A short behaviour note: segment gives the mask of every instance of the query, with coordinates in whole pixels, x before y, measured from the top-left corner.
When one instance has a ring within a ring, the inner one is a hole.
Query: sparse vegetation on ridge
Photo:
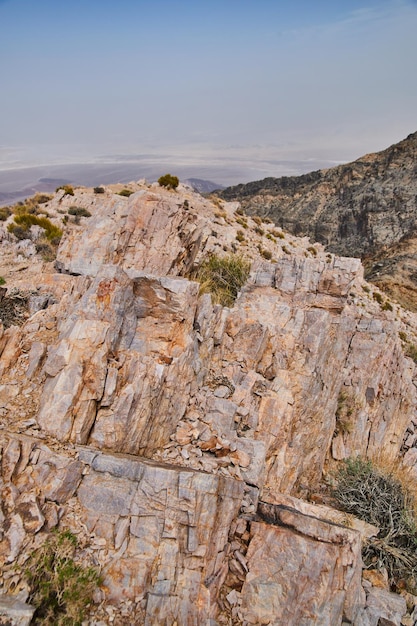
[[[84,217],[89,217],[92,215],[91,214],[88,210],[83,207],[71,206],[68,210],[68,214],[75,216]]]
[[[74,194],[74,190],[72,186],[70,185],[62,185],[56,188],[56,192],[61,191],[59,190],[64,190],[64,195],[69,195],[73,196]]]
[[[238,254],[232,254],[222,257],[213,254],[205,261],[201,265],[193,277],[201,283],[200,293],[212,293],[213,302],[226,306],[232,306],[241,288],[249,277],[250,267],[250,262]]]
[[[134,192],[135,191],[125,188],[118,192],[118,196],[119,195],[123,197],[130,197]]]
[[[13,234],[19,239],[30,238],[30,227],[33,225],[37,225],[44,229],[46,239],[51,242],[59,240],[62,236],[62,230],[54,224],[46,217],[41,217],[28,213],[25,213],[14,216],[14,222],[8,225],[8,231]]]
[[[179,183],[179,178],[168,173],[159,178],[158,180],[158,184],[169,189],[175,189],[178,187]]]
[[[11,214],[12,213],[10,208],[8,207],[0,207],[0,221],[6,221]]]

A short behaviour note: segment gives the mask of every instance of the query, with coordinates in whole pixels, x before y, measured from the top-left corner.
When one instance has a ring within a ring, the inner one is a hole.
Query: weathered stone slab
[[[364,603],[360,593],[361,560],[360,555],[361,548],[359,534],[333,525],[286,510],[281,510],[282,522],[285,526],[271,526],[262,522],[251,522],[251,538],[246,556],[248,571],[241,593],[242,601],[241,610],[242,618],[246,623],[255,625],[268,623],[272,626],[298,626],[302,625],[333,626],[341,623],[344,612],[351,621]],[[351,587],[355,588],[353,595]]]
[[[35,611],[35,607],[29,605],[10,595],[0,594],[0,626],[29,626]]]

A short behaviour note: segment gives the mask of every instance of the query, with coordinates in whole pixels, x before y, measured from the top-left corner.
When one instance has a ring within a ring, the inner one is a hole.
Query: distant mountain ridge
[[[369,276],[407,306],[417,310],[417,294],[415,281],[417,267],[417,131],[400,142],[380,152],[365,155],[354,162],[296,177],[270,178],[224,189],[216,194],[227,200],[238,200],[246,213],[268,217],[284,229],[299,236],[309,236],[312,240],[324,244],[330,251],[341,255],[362,257]],[[401,255],[394,252],[401,241]]]
[[[192,187],[196,191],[201,194],[206,193],[210,193],[216,190],[220,189],[224,189],[225,187],[218,184],[212,181],[198,178],[189,178],[182,182],[184,182]]]

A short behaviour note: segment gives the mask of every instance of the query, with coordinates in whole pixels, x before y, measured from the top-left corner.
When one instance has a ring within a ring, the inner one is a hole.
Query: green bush
[[[374,292],[372,295],[373,299],[380,304],[382,304],[383,300],[383,299],[382,295],[378,292]]]
[[[130,190],[126,188],[124,189],[123,189],[117,194],[123,197],[129,197],[135,192],[131,190]]]
[[[105,189],[103,187],[99,186],[98,187],[94,187],[94,193],[97,194],[101,194],[105,193]]]
[[[415,514],[415,503],[405,480],[399,480],[390,470],[376,467],[369,461],[356,458],[345,460],[336,477],[336,485],[333,494],[340,507],[345,511],[379,528],[377,537],[370,538],[363,546],[363,559],[366,566],[373,569],[387,568],[391,586],[394,591],[404,586],[415,594],[417,590],[417,530]]]
[[[200,293],[212,293],[213,302],[226,306],[232,306],[241,288],[248,279],[250,271],[250,262],[237,254],[232,254],[222,257],[213,254],[205,261],[201,265],[194,277],[201,283]]]
[[[26,564],[25,576],[30,588],[29,601],[36,607],[35,618],[35,623],[44,626],[80,626],[84,618],[85,612],[92,600],[93,592],[102,581],[99,573],[94,567],[85,567],[77,563],[74,559],[77,546],[77,538],[69,531],[57,531],[52,533],[42,546],[32,552]]]
[[[7,281],[3,278],[5,277],[0,276],[0,285],[4,285],[6,282]]]
[[[11,214],[11,211],[9,207],[1,207],[0,210],[0,221],[6,221]]]
[[[179,183],[179,178],[168,173],[160,177],[158,180],[159,185],[165,187],[169,189],[175,189],[178,187]]]
[[[65,192],[64,195],[69,195],[74,196],[74,190],[72,186],[68,185],[62,185],[58,187],[57,186],[56,192],[57,192],[62,189]]]
[[[49,241],[58,240],[62,237],[62,230],[45,217],[41,217],[31,214],[25,213],[14,216],[14,223],[8,224],[8,231],[14,234],[19,239],[30,238],[30,226],[35,225],[39,226],[45,230],[45,236]]]
[[[91,217],[91,213],[86,209],[82,207],[71,206],[68,210],[68,214],[75,216],[87,217]]]

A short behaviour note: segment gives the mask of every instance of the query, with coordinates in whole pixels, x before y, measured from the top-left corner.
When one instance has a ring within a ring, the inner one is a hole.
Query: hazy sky
[[[0,0],[0,162],[13,164],[21,160],[40,162],[114,154],[167,154],[186,159],[214,159],[260,161],[311,159],[350,160],[368,152],[382,149],[417,130],[417,0],[92,0]]]

